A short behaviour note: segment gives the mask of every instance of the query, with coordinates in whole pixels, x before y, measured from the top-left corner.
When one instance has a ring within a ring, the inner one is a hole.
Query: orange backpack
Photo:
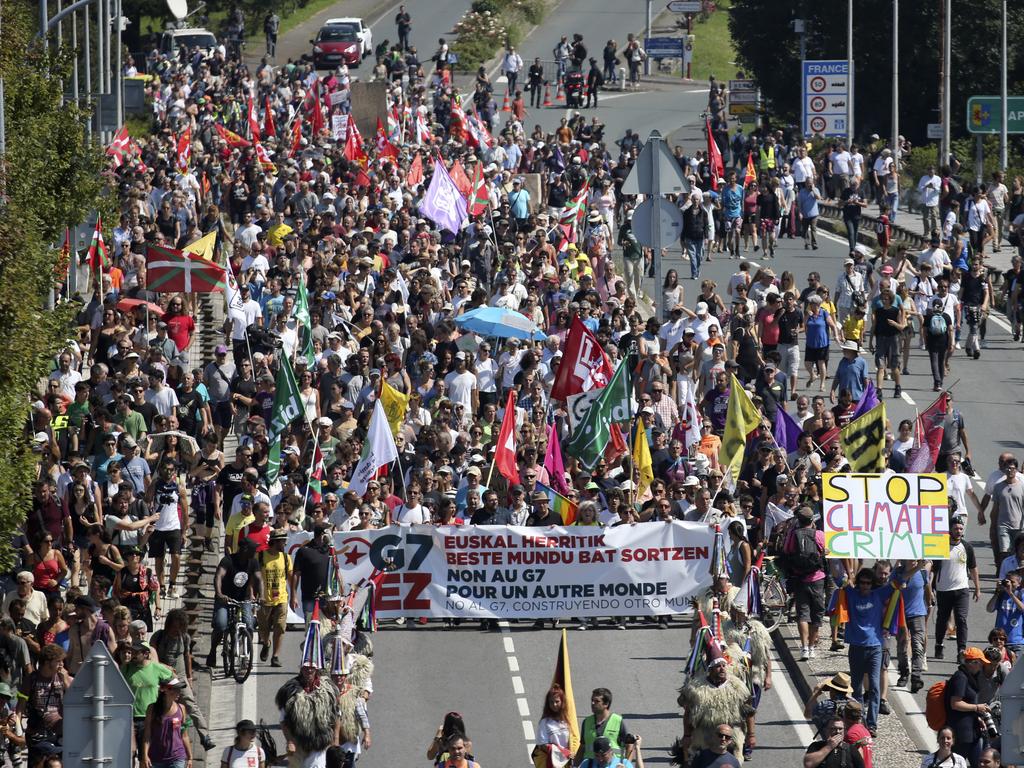
[[[942,681],[934,684],[929,688],[926,699],[926,706],[925,710],[926,720],[929,727],[936,732],[945,727],[947,720],[947,714],[945,696],[946,681]]]

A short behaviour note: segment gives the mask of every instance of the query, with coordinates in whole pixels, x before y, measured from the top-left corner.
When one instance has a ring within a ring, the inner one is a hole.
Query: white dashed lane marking
[[[499,621],[498,625],[502,635],[502,641],[507,663],[510,670],[513,690],[516,697],[516,704],[521,720],[522,728],[528,755],[532,755],[535,744],[535,733],[530,714],[529,704],[525,696],[525,688],[522,677],[518,674],[520,669],[513,638],[507,621]]]

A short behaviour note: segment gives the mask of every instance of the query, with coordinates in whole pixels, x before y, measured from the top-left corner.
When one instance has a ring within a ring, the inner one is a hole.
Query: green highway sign
[[[969,132],[979,134],[999,134],[1001,130],[1002,105],[1000,96],[973,96],[968,99],[966,123]],[[1024,134],[1024,97],[1018,96],[1009,96],[1007,100],[1007,134]]]

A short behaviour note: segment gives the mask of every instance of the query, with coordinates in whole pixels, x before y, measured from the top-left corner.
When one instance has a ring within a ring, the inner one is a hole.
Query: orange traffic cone
[[[506,112],[510,112],[511,110],[508,94],[507,90],[503,99],[503,103],[501,111]]]
[[[549,83],[545,83],[545,88],[543,106],[545,108],[554,106],[551,100],[550,87]]]
[[[560,79],[557,86],[556,97],[557,101],[561,102],[565,100],[562,83]]]

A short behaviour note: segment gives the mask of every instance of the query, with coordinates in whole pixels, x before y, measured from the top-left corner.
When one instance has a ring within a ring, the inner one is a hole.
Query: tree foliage
[[[101,148],[85,146],[81,110],[62,103],[61,77],[69,72],[65,55],[47,55],[35,38],[35,19],[27,4],[3,3],[0,72],[4,79],[6,102],[6,154],[3,167],[4,200],[0,201],[0,533],[0,558],[6,559],[9,535],[23,522],[29,509],[35,462],[24,429],[39,378],[47,373],[50,361],[68,335],[69,309],[45,310],[45,295],[53,286],[58,253],[52,243],[61,241],[66,225],[84,220],[89,210],[95,208],[104,184],[101,174],[103,159]]]
[[[792,19],[803,18],[806,23],[806,55],[808,59],[846,59],[847,2],[733,0],[729,25],[741,66],[756,79],[767,100],[774,122],[800,123],[801,102],[799,39],[791,27]],[[940,15],[943,0],[900,0],[900,131],[914,142],[924,141],[927,123],[939,122],[938,99],[941,48]],[[1001,0],[977,0],[971,3],[953,2],[951,111],[954,136],[965,132],[966,99],[972,95],[999,94],[1000,58]],[[854,7],[854,36],[856,133],[862,137],[874,132],[886,137],[891,126],[892,70],[892,0],[856,0]],[[1008,72],[1010,94],[1024,94],[1024,4],[1009,1]]]

